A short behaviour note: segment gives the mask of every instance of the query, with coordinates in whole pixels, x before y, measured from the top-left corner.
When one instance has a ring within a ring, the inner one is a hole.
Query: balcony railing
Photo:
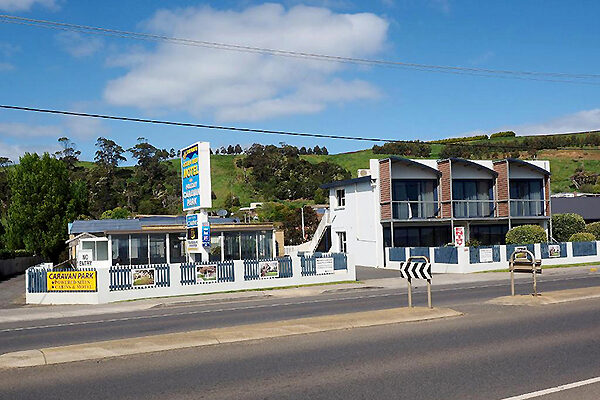
[[[436,218],[439,212],[439,205],[437,201],[392,201],[393,219],[403,220],[422,219]]]
[[[510,199],[510,213],[511,217],[526,217],[545,216],[545,200],[516,200]]]
[[[453,200],[453,204],[454,218],[486,218],[494,216],[495,206],[495,202],[492,200]]]

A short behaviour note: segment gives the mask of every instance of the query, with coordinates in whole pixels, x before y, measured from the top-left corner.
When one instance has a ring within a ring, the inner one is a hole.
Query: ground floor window
[[[393,246],[392,245],[392,238],[390,225],[384,227],[383,231],[384,235],[384,241],[385,247],[438,247],[443,246],[451,242],[451,231],[449,226],[414,227],[398,226],[394,226],[393,242]]]
[[[346,232],[337,232],[339,243],[339,252],[342,253],[347,253],[347,239]]]
[[[482,245],[496,245],[505,244],[505,237],[508,230],[508,225],[471,225],[469,228],[469,239],[471,240],[475,239]]]

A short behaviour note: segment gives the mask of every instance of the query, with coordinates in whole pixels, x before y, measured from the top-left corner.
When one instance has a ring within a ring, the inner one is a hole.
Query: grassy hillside
[[[248,205],[251,201],[263,201],[246,181],[243,170],[236,167],[236,160],[245,156],[241,155],[211,155],[211,166],[212,188],[217,198],[213,203],[215,208],[221,208],[229,192],[239,197],[242,206]],[[545,150],[539,152],[538,159],[546,159],[550,161],[552,176],[552,193],[574,191],[569,178],[574,174],[576,168],[582,166],[586,171],[600,172],[600,151],[576,149],[566,150]],[[352,176],[356,178],[358,169],[369,168],[369,159],[373,158],[380,159],[390,156],[385,154],[374,154],[371,149],[346,153],[327,155],[303,155],[302,158],[312,163],[326,161],[337,164],[351,172]],[[465,143],[487,143],[499,141],[511,141],[520,142],[525,138],[517,136],[513,138],[498,138],[485,141],[479,140]],[[443,144],[432,144],[432,153],[430,158],[437,159]],[[171,167],[178,170],[180,166],[178,159],[170,160]],[[94,164],[90,162],[81,162],[80,165],[89,168]]]

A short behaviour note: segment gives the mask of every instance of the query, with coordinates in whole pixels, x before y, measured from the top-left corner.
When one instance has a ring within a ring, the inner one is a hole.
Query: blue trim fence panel
[[[564,243],[554,243],[556,244],[548,243],[541,243],[540,247],[541,249],[541,258],[543,259],[556,258],[563,258],[567,257],[567,243],[562,242]],[[549,245],[559,245],[560,247],[560,255],[557,257],[550,257],[549,250]]]
[[[44,268],[38,268],[32,267],[27,270],[28,288],[28,293],[43,293],[47,292],[47,283],[46,274],[48,270]]]
[[[234,282],[234,266],[233,261],[225,261],[223,262],[209,262],[187,263],[180,264],[181,278],[180,283],[183,285],[192,285],[197,284],[196,267],[200,265],[216,265],[217,269],[217,282]]]
[[[280,257],[282,258],[278,258],[279,268],[279,277],[282,278],[291,278],[293,275],[292,266],[292,262],[291,257]]]
[[[456,247],[452,247],[448,246],[449,247],[439,247],[434,249],[434,261],[432,261],[436,263],[453,264],[458,264],[458,250]]]
[[[597,255],[597,246],[596,242],[572,242],[573,252],[574,257],[586,256],[590,256]]]
[[[480,249],[487,249],[492,248],[492,262],[500,262],[500,245],[494,245],[492,246],[469,247],[469,254],[470,264],[474,264],[481,263],[480,254]]]
[[[109,269],[109,275],[110,279],[109,290],[112,291],[127,290],[132,289],[131,272],[131,266],[122,266],[118,265],[116,266],[111,266]]]
[[[430,254],[429,247],[412,247],[414,248],[410,248],[410,257],[419,256],[424,256],[428,258],[429,259],[430,258]]]
[[[392,261],[396,261],[401,262],[406,261],[406,252],[404,247],[398,247],[400,248],[393,247],[389,249],[389,260]]]
[[[334,258],[334,270],[347,270],[347,254],[343,253],[333,253],[329,255]]]
[[[301,272],[302,276],[309,276],[316,275],[316,257],[313,256],[311,257],[302,256],[300,259],[301,261]]]

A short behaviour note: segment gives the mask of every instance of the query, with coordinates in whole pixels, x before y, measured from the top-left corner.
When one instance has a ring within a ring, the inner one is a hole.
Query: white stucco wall
[[[330,212],[332,241],[332,252],[340,252],[340,244],[338,232],[346,232],[347,252],[353,255],[356,265],[371,266],[377,266],[377,234],[379,222],[378,218],[378,211],[379,205],[377,200],[376,191],[368,181],[367,182],[353,183],[343,187],[346,191],[345,198],[346,205],[342,207],[332,207]],[[336,190],[342,187],[330,189],[330,204],[337,204],[336,197]]]

